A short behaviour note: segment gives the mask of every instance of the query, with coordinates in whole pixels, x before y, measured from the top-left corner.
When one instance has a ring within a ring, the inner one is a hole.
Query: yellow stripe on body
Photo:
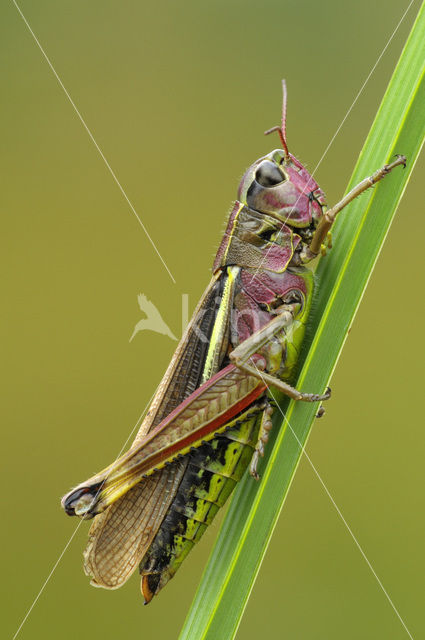
[[[209,347],[205,362],[202,378],[202,383],[206,382],[213,375],[217,372],[218,368],[217,363],[222,347],[224,337],[228,327],[232,305],[231,306],[237,276],[241,268],[234,266],[227,267],[227,278],[211,336]]]

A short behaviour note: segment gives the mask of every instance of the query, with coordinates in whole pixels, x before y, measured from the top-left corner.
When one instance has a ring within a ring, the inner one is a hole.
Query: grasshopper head
[[[238,199],[249,208],[276,218],[283,223],[298,228],[304,228],[312,225],[316,226],[321,217],[326,202],[324,193],[309,173],[293,155],[282,150],[278,149],[256,161],[246,172],[239,186]]]
[[[239,186],[238,195],[239,201],[256,211],[269,215],[290,226],[299,228],[316,227],[323,213],[323,209],[326,205],[326,199],[324,194],[310,174],[303,166],[288,150],[286,139],[286,105],[287,99],[286,84],[283,80],[283,99],[282,122],[281,126],[270,129],[266,134],[278,131],[283,149],[277,149],[253,163],[248,169],[244,175]]]

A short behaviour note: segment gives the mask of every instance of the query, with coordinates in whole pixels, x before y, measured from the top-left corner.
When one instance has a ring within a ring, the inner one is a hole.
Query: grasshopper
[[[176,350],[131,448],[108,467],[71,491],[61,500],[66,513],[88,519],[94,517],[84,558],[84,569],[94,585],[112,589],[120,587],[138,566],[142,577],[142,593],[147,604],[172,577],[186,556],[205,531],[248,467],[252,476],[258,480],[257,466],[269,436],[274,405],[268,390],[271,386],[295,400],[320,403],[330,396],[329,388],[321,393],[304,393],[291,385],[307,323],[314,289],[313,272],[308,263],[331,247],[331,229],[337,215],[347,204],[398,166],[406,163],[401,155],[362,181],[337,204],[328,210],[324,193],[306,169],[288,150],[286,135],[286,85],[283,81],[282,124],[266,132],[278,131],[282,147],[257,160],[245,172],[213,265],[213,275]]]

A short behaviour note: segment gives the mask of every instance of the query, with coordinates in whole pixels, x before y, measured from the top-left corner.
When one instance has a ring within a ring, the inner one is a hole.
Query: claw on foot
[[[325,414],[325,410],[323,406],[320,406],[316,414],[316,418],[320,418]]]
[[[400,162],[404,169],[405,167],[406,169],[406,157],[404,155],[400,154],[395,154],[394,158],[395,157],[400,160]]]
[[[258,459],[259,459],[258,452],[259,451],[255,450],[253,455],[249,469],[249,473],[256,481],[260,481],[260,477],[257,471]]]

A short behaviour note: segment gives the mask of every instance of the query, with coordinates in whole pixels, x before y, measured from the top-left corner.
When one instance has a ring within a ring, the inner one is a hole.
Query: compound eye
[[[283,182],[286,178],[276,164],[268,160],[266,160],[260,164],[256,171],[255,175],[255,179],[261,186],[266,187],[271,187]]]

